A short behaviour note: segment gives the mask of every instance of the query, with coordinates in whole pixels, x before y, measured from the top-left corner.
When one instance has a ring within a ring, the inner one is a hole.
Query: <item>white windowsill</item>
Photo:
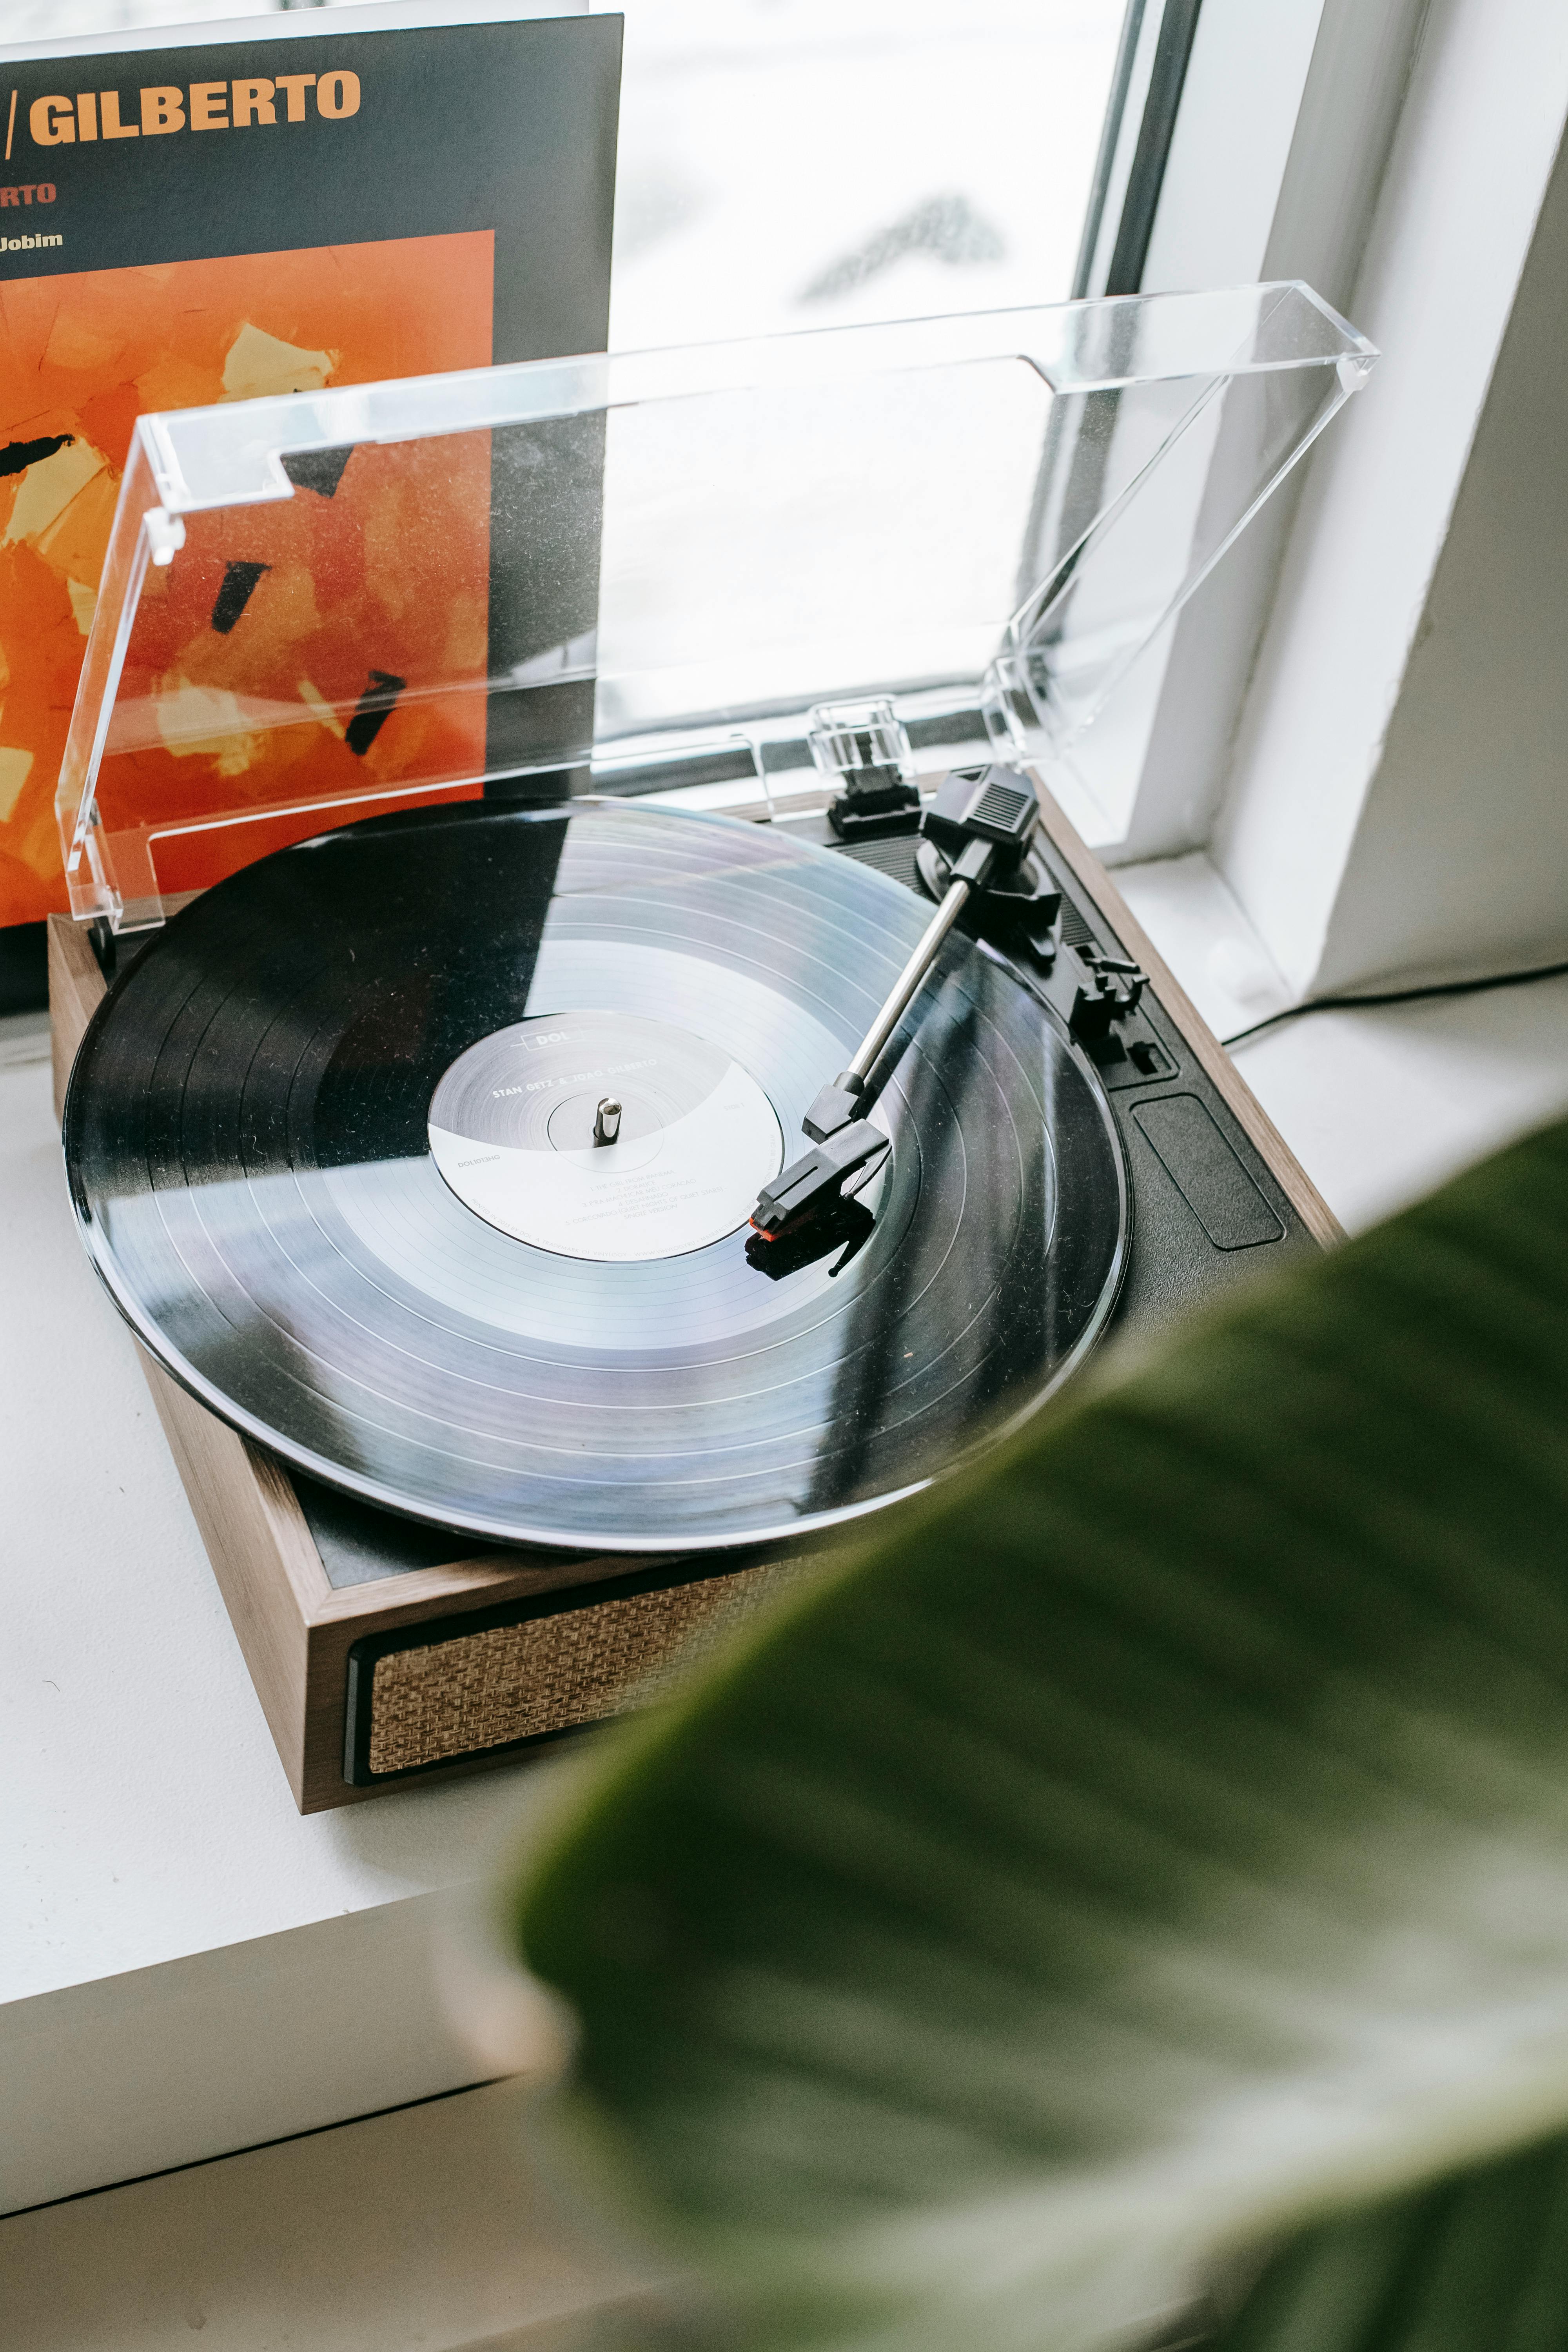
[[[589,2352],[596,2315],[623,2317],[648,2273],[564,2211],[528,2163],[526,2099],[516,2085],[499,2084],[43,2210],[0,2224],[0,2339],[32,2352],[173,2352],[195,2336],[210,2352],[275,2352],[285,2344],[320,2352]]]
[[[1568,982],[1565,979],[1400,1006],[1310,1013],[1237,1046],[1237,1066],[1342,1223],[1353,1233],[1387,1215],[1530,1129],[1568,1112]],[[1233,896],[1204,856],[1192,856],[1120,868],[1114,877],[1138,918],[1217,1036],[1226,1037],[1289,1003],[1292,997]]]

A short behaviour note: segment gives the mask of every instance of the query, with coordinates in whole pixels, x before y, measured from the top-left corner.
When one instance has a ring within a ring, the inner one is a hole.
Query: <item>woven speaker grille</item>
[[[616,1598],[382,1656],[374,1666],[368,1766],[378,1774],[423,1766],[554,1730],[605,1718],[662,1693],[797,1571],[777,1563],[658,1591]]]

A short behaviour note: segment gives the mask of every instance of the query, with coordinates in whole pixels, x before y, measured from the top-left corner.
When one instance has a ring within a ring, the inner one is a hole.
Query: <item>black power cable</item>
[[[1310,999],[1287,1008],[1219,1040],[1227,1049],[1276,1026],[1317,1012],[1384,1007],[1441,998],[1463,996],[1568,975],[1568,960],[1531,968],[1467,980],[1374,993],[1335,995]]]

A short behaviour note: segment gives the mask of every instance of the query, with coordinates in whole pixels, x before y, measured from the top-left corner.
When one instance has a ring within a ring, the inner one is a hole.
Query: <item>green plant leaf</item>
[[[732,2297],[727,2344],[1069,2351],[1177,2312],[1209,2263],[1325,2213],[1523,2144],[1568,2120],[1568,1129],[1522,1144],[1333,1256],[1268,1283],[1138,1363],[1077,1390],[982,1467],[881,1525],[834,1578],[786,1610],[682,1704],[611,1746],[570,1819],[511,1897],[521,1948],[581,2021],[575,2084],[552,2128],[635,2191]]]
[[[1568,2140],[1558,2137],[1306,2231],[1273,2257],[1230,2321],[1205,2341],[1204,2352],[1558,2352],[1568,2335]]]

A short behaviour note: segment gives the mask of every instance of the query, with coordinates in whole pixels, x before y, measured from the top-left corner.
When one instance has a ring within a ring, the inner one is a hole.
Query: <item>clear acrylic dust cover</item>
[[[1291,465],[1368,373],[1377,353],[1306,286],[1288,282],[1213,293],[1143,296],[663,351],[545,361],[143,416],[127,466],[60,778],[58,808],[73,912],[136,929],[260,854],[357,817],[446,798],[637,789],[748,765],[763,793],[809,759],[810,711],[826,702],[886,696],[923,746],[1034,761],[1046,776],[1090,754],[1095,723],[1121,682]]]

